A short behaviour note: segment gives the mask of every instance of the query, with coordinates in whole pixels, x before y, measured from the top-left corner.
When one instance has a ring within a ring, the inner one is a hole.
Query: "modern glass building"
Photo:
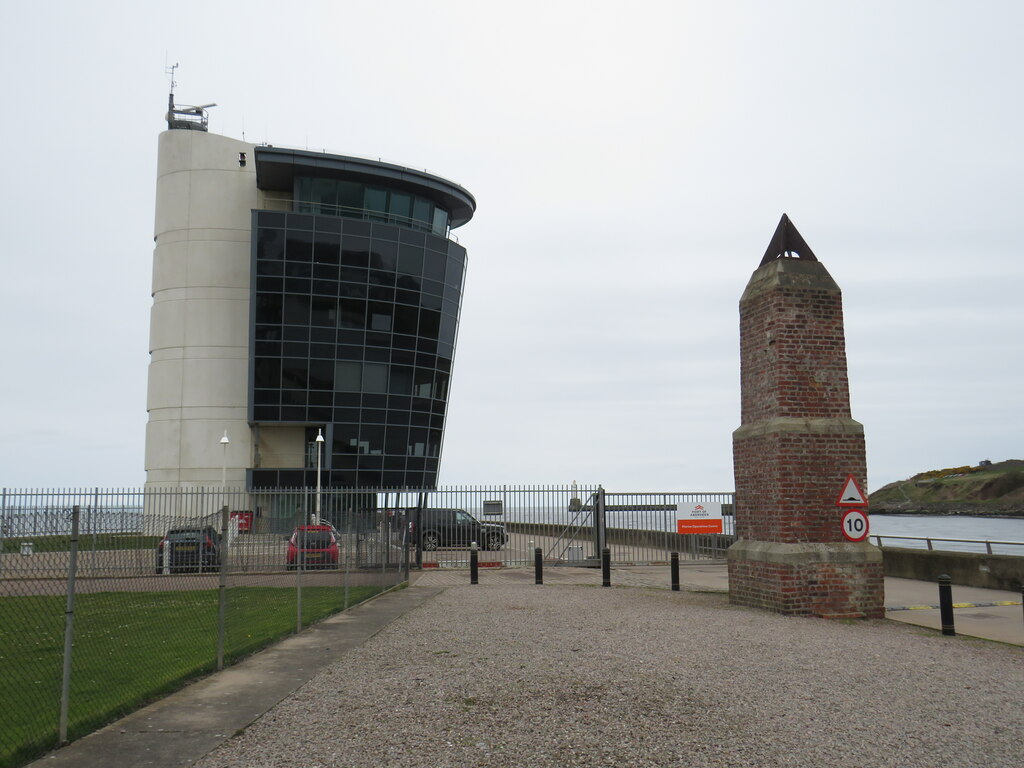
[[[226,484],[251,488],[315,486],[318,434],[322,434],[321,477],[324,487],[424,488],[436,485],[466,265],[466,251],[450,232],[472,218],[476,200],[460,186],[429,173],[372,160],[241,142],[171,121],[160,138],[151,330],[146,464],[148,488]]]

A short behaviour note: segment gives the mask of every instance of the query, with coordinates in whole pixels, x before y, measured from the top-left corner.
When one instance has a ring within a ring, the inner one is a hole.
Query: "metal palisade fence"
[[[721,558],[732,539],[731,494],[606,493],[601,487],[488,486],[433,489],[294,489],[258,491],[232,488],[28,490],[3,489],[0,499],[0,705],[5,715],[0,734],[0,768],[18,765],[66,741],[77,738],[200,675],[222,667],[312,623],[408,580],[410,568],[468,567],[470,547],[476,543],[483,566],[532,565],[536,547],[550,565],[595,565],[606,546],[617,564],[667,562],[673,550],[688,558]],[[678,504],[721,504],[726,513],[723,535],[680,535],[675,531]]]

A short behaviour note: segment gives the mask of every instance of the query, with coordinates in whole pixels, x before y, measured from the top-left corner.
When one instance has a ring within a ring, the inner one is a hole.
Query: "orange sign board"
[[[677,520],[677,533],[682,534],[719,534],[723,533],[723,521],[721,518],[713,519],[681,519]]]

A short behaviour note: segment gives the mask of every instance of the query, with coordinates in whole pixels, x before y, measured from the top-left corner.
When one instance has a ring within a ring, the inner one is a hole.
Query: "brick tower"
[[[863,426],[851,417],[840,289],[784,214],[759,267],[753,274],[740,301],[741,353],[741,425],[733,434],[737,541],[727,553],[731,602],[789,614],[839,618],[884,616],[882,552],[865,541],[848,541],[840,527],[844,509],[836,504],[850,475],[865,490],[866,464]]]

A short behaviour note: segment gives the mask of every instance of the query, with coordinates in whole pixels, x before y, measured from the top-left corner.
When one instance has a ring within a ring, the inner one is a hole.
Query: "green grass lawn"
[[[105,593],[80,595],[76,599],[74,646],[69,714],[69,739],[78,738],[199,676],[214,670],[216,661],[218,598],[217,589],[175,592]],[[0,597],[0,710],[4,715],[0,735],[0,768],[14,767],[56,746],[63,658],[65,597],[53,596]],[[227,594],[225,662],[243,657],[296,631],[296,592],[294,588],[260,587],[231,587]],[[303,625],[307,625],[344,608],[344,588],[336,586],[302,588]],[[349,588],[349,605],[354,605],[382,590],[377,586]]]

